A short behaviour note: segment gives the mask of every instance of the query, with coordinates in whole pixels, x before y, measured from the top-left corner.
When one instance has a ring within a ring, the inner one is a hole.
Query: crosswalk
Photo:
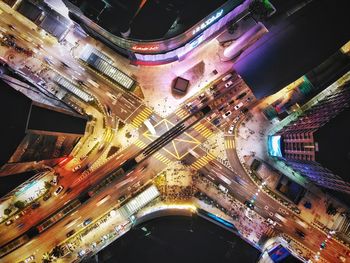
[[[233,149],[235,147],[235,143],[233,139],[226,139],[224,143],[226,149]]]
[[[185,109],[181,108],[180,108],[176,110],[175,113],[178,117],[182,118],[189,115],[189,114]]]
[[[136,128],[137,128],[152,114],[152,110],[148,108],[145,108],[132,120],[131,125],[135,127]]]
[[[192,168],[197,169],[197,170],[201,168],[216,158],[215,156],[209,153],[207,155],[200,158],[195,161],[191,166]]]
[[[154,157],[167,165],[171,163],[171,160],[161,154],[157,152],[157,153],[154,154]]]
[[[136,145],[136,146],[142,149],[146,147],[146,144],[142,141],[138,139],[133,143]]]
[[[206,138],[208,138],[214,133],[202,124],[200,123],[198,123],[193,126],[194,130],[195,130],[200,133],[200,134]]]

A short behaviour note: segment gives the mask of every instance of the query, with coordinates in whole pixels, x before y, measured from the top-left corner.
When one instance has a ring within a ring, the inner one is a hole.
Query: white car
[[[79,170],[80,168],[81,170],[81,165],[80,164],[76,166],[72,169],[72,172],[75,172]]]
[[[223,80],[224,82],[231,78],[232,76],[232,74],[228,74],[222,78],[222,82]]]
[[[56,196],[60,194],[64,188],[62,185],[60,186],[56,189],[54,193]]]
[[[34,254],[33,256],[32,254],[31,256],[25,259],[24,262],[27,263],[34,260],[35,258]]]
[[[234,125],[232,125],[229,127],[228,134],[232,134],[234,130]]]
[[[234,107],[235,110],[237,110],[243,106],[243,102],[241,102],[235,106]]]
[[[266,220],[270,225],[275,226],[276,224],[277,223],[270,218],[266,218],[268,219]]]
[[[226,118],[231,115],[231,111],[227,111],[226,113],[221,116],[224,118]]]
[[[225,85],[226,88],[230,87],[233,83],[233,81],[228,81]]]

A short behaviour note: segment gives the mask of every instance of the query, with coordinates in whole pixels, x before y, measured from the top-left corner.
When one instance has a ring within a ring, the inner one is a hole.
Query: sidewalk
[[[273,122],[267,120],[263,115],[261,111],[261,107],[264,106],[264,102],[262,102],[250,111],[251,116],[249,116],[237,125],[236,147],[237,154],[243,166],[249,167],[248,163],[256,157],[271,165],[282,173],[286,175],[294,181],[305,182],[305,178],[298,178],[299,175],[290,170],[286,169],[287,167],[280,165],[280,162],[274,160],[268,156],[267,149],[267,137],[270,133],[278,124],[274,126]],[[326,212],[325,195],[319,188],[309,183],[303,185],[308,190],[306,195],[300,200],[298,207],[301,212],[299,216],[305,221],[323,231],[327,228],[331,228],[336,220],[336,218],[327,214]],[[339,206],[346,210],[345,205],[327,197],[328,202],[332,202],[335,206],[339,207]],[[306,200],[312,203],[312,208],[308,209],[303,206]],[[270,174],[274,174],[272,170]]]

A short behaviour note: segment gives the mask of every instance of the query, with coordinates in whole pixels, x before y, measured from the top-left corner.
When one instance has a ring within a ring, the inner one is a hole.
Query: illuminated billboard
[[[268,152],[270,156],[277,157],[282,157],[282,140],[281,136],[269,136],[268,139]]]

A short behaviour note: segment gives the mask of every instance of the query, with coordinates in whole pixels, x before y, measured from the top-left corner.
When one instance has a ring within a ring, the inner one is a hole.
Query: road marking
[[[190,114],[185,110],[182,108],[180,108],[176,110],[175,113],[178,117],[182,118]]]
[[[167,165],[171,163],[171,160],[161,154],[157,152],[155,155],[154,153],[154,157]]]
[[[225,143],[225,148],[229,149],[233,149],[235,145],[234,144],[234,140],[230,139],[226,139],[228,140],[225,140],[224,145]]]
[[[207,127],[200,123],[198,123],[194,125],[193,128],[203,136],[206,138],[208,138],[212,135],[212,131],[207,128]]]
[[[142,141],[138,139],[133,143],[138,147],[141,148],[145,148],[146,146],[146,144]]]
[[[201,168],[210,162],[210,161],[215,159],[216,157],[213,155],[209,153],[209,154],[198,159],[191,165],[192,168],[197,169],[197,170]]]
[[[142,109],[144,110],[142,111],[132,120],[131,125],[135,127],[136,128],[138,128],[145,120],[149,118],[149,117],[152,113],[152,110],[148,108],[144,108],[146,109]]]

